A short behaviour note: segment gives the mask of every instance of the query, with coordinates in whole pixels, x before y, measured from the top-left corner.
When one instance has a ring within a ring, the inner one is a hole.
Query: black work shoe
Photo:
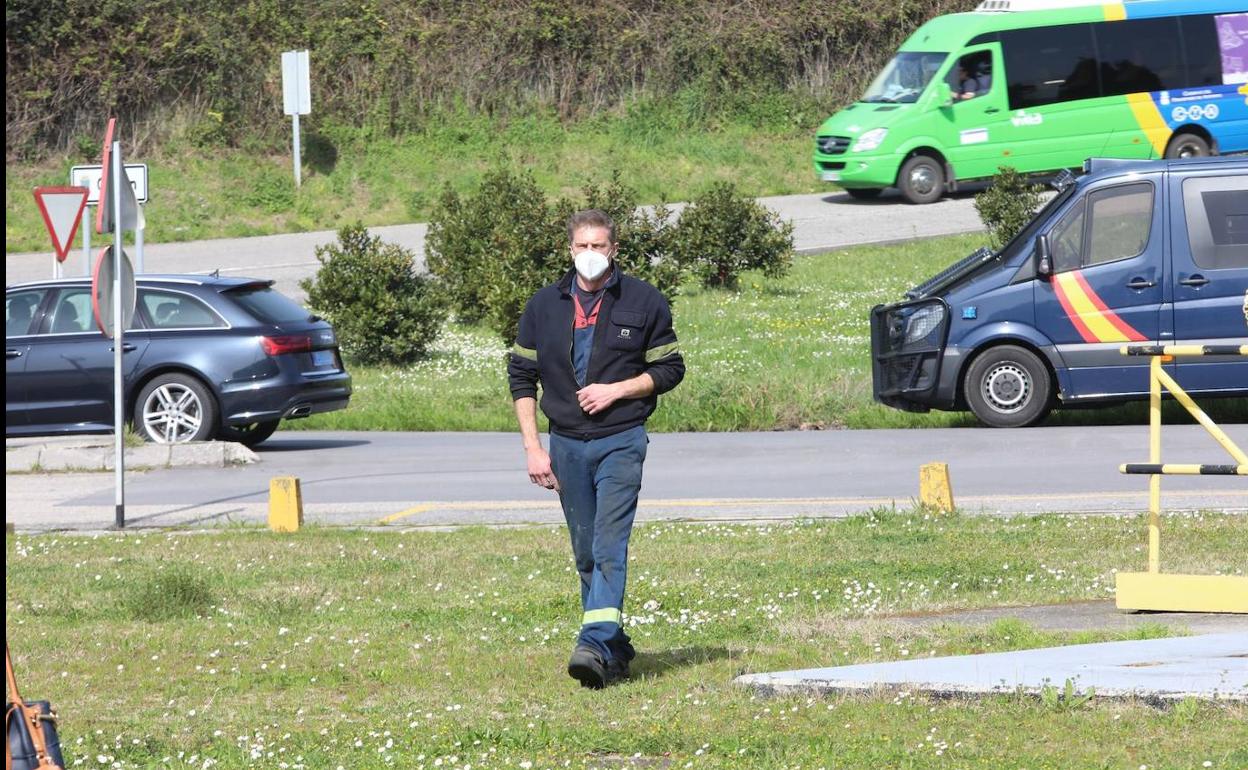
[[[629,662],[622,658],[613,658],[607,663],[608,683],[620,680],[628,679],[630,677]]]
[[[578,680],[582,687],[597,689],[605,687],[609,680],[608,668],[599,652],[593,648],[585,645],[578,645],[573,652],[568,664],[568,672],[571,677]]]

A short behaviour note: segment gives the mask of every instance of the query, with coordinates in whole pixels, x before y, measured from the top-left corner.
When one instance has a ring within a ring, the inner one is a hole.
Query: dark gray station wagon
[[[136,315],[123,340],[127,409],[136,430],[147,440],[165,444],[218,438],[255,445],[270,437],[282,420],[346,408],[352,391],[352,379],[343,366],[332,326],[272,288],[272,281],[199,275],[148,275],[138,277]],[[96,329],[89,280],[83,278],[27,283],[6,288],[6,436],[111,432],[113,420],[113,343]]]

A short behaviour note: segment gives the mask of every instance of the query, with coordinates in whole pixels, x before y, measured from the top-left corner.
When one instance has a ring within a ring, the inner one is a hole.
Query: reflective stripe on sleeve
[[[524,348],[518,344],[514,344],[512,349],[512,353],[522,358],[536,362],[537,360],[537,353],[535,349]]]
[[[678,352],[679,349],[677,341],[663,345],[657,346],[646,351],[645,357],[646,363],[652,363],[673,353]]]

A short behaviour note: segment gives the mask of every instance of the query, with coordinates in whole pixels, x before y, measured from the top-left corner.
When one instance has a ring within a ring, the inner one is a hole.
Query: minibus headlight
[[[879,147],[886,137],[888,133],[888,129],[884,128],[878,128],[863,133],[854,144],[851,149],[854,152],[873,150]]]
[[[933,303],[919,308],[912,313],[907,320],[904,343],[908,345],[920,342],[928,338],[932,333],[940,328],[945,319],[945,309],[943,304]]]

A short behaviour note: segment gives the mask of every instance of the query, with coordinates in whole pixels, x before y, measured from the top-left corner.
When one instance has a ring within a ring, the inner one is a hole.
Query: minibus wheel
[[[1184,132],[1176,135],[1170,142],[1165,153],[1165,158],[1170,159],[1200,157],[1210,156],[1211,148],[1208,142],[1196,133]]]
[[[938,160],[926,155],[915,155],[906,161],[902,166],[898,176],[897,186],[908,201],[915,204],[923,204],[935,202],[943,196],[945,182],[945,177],[942,165]]]
[[[1025,427],[1036,423],[1043,419],[1051,409],[1053,388],[1049,371],[1042,360],[1030,350],[1014,345],[1002,345],[988,349],[974,359],[968,369],[963,382],[966,401],[977,418],[990,427]]]

